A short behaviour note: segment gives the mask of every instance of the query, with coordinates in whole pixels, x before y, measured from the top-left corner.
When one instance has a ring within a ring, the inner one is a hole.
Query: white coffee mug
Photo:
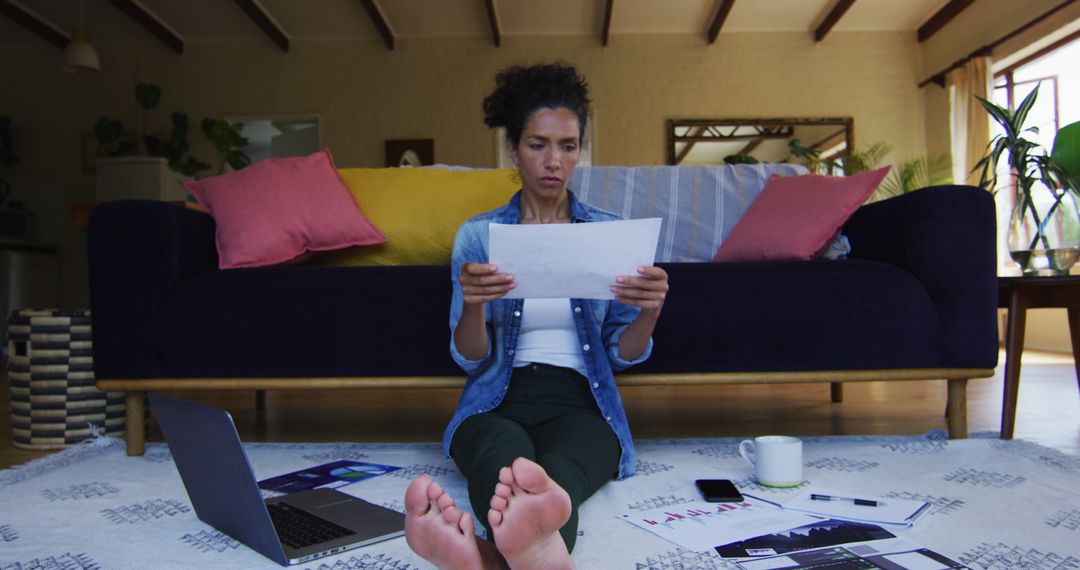
[[[754,469],[756,479],[760,484],[771,487],[794,487],[803,483],[802,441],[796,437],[773,435],[757,437],[753,440],[745,440],[739,443],[739,453]]]

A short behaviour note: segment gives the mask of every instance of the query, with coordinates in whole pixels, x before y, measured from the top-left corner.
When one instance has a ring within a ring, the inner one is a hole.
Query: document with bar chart
[[[713,503],[701,501],[682,504],[644,512],[620,515],[623,520],[685,548],[696,551],[707,551],[716,546],[770,533],[802,526],[818,519],[812,516],[783,510],[773,505],[761,501],[750,500],[736,503]]]

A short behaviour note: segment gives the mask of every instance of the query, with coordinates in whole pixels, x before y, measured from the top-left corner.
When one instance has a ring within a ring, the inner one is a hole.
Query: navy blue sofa
[[[89,223],[89,267],[95,373],[100,388],[128,392],[128,453],[142,453],[143,394],[149,389],[291,389],[369,386],[461,386],[464,378],[449,356],[448,309],[451,283],[448,266],[340,267],[302,266],[218,270],[213,219],[205,213],[154,201],[105,202],[93,210]],[[654,336],[653,358],[619,377],[623,384],[787,382],[910,379],[949,379],[951,436],[965,437],[964,388],[967,379],[992,375],[997,362],[995,228],[994,202],[987,192],[963,185],[928,188],[861,207],[843,228],[854,247],[849,259],[742,263],[667,263],[672,289]]]

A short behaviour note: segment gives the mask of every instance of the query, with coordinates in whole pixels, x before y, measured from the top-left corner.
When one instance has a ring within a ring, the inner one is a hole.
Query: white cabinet
[[[100,202],[121,199],[133,199],[175,201],[186,200],[187,192],[183,185],[185,178],[180,174],[169,169],[167,159],[159,157],[132,156],[127,157],[101,158],[96,163],[96,200]]]

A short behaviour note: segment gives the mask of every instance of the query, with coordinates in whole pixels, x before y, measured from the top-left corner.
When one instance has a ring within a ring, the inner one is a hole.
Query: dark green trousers
[[[490,412],[474,415],[463,422],[456,431],[451,442],[451,453],[459,469],[467,479],[470,502],[476,517],[487,528],[489,540],[494,538],[487,517],[500,469],[509,465],[520,456],[538,463],[570,496],[572,507],[570,519],[559,531],[569,551],[573,550],[577,536],[579,506],[618,472],[621,449],[615,433],[602,416],[589,389],[587,379],[574,370],[539,364],[533,364],[513,371],[508,392],[500,406]]]

